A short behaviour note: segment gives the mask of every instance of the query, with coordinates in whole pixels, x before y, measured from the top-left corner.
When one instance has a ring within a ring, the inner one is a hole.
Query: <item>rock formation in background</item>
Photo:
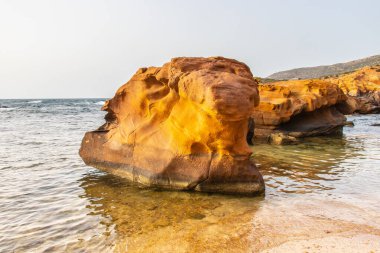
[[[259,102],[257,83],[246,65],[237,61],[218,57],[214,58],[176,58],[161,67],[140,68],[129,82],[118,89],[114,97],[105,103],[103,109],[107,111],[106,123],[97,130],[86,133],[79,153],[86,164],[101,169],[143,185],[167,189],[190,190],[226,193],[251,194],[264,191],[264,183],[251,158],[251,150],[247,144],[246,139],[248,128],[248,120],[254,108]]]
[[[328,76],[318,79],[289,80],[285,81],[276,81],[268,79],[259,79],[261,83],[259,86],[260,100],[260,105],[256,108],[254,113],[255,129],[255,138],[263,137],[276,144],[290,143],[297,141],[294,137],[301,137],[323,135],[335,133],[339,132],[346,123],[346,120],[343,114],[362,113],[360,114],[375,113],[380,113],[380,66],[368,66],[348,73],[338,75]],[[355,61],[349,66],[353,67],[356,64],[363,64],[367,61]],[[377,57],[367,58],[376,61]]]
[[[255,109],[253,114],[255,123],[255,137],[260,137],[271,138],[277,143],[286,136],[288,136],[288,141],[292,141],[296,137],[302,137],[331,134],[341,131],[342,127],[346,121],[345,116],[336,109],[336,105],[343,102],[347,99],[342,90],[336,85],[326,81],[315,79],[309,80],[293,80],[269,83],[259,85],[260,103]]]
[[[364,114],[371,113],[380,113],[380,66],[375,66],[371,67],[365,67],[355,71],[351,73],[345,74],[335,77],[330,77],[325,79],[325,80],[338,85],[347,96],[346,102],[339,106],[338,105],[338,109],[345,114],[360,113]]]

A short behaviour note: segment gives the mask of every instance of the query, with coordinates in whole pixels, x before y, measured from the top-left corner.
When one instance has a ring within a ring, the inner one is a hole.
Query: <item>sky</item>
[[[380,53],[380,1],[376,0],[317,0],[225,0],[137,0],[133,1],[99,0],[45,0],[22,1],[18,0],[0,0],[0,98],[108,98],[113,96],[117,88],[129,80],[139,67],[150,66],[160,66],[174,57],[185,56],[222,56],[239,60],[249,65],[254,75],[264,77],[278,71],[301,67],[331,64],[362,58]]]

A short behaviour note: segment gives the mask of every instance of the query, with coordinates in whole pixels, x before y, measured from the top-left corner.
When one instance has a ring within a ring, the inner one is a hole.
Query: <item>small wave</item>
[[[26,103],[33,104],[40,103],[43,101],[41,100],[33,100],[35,101],[30,101]]]
[[[99,101],[94,103],[97,105],[104,105],[105,101]]]
[[[29,165],[24,167],[25,168],[32,168],[37,167],[43,165],[44,165],[44,163],[38,162],[37,163],[33,163]]]
[[[7,107],[1,107],[0,105],[0,111],[10,111],[15,109],[17,108]]]

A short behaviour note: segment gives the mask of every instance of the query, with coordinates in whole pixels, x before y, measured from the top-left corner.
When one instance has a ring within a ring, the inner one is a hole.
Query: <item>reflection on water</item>
[[[380,215],[376,210],[380,207],[377,183],[378,179],[368,178],[380,174],[375,168],[380,164],[380,148],[376,145],[378,136],[368,136],[368,130],[365,125],[356,129],[346,129],[346,135],[342,137],[309,138],[296,145],[278,146],[259,144],[253,147],[254,158],[266,181],[267,191],[265,196],[252,198],[182,192],[158,191],[137,188],[122,179],[100,172],[89,173],[80,181],[85,193],[82,197],[89,199],[91,203],[88,207],[92,210],[91,215],[102,215],[104,223],[113,228],[118,237],[115,241],[116,251],[147,252],[232,252],[255,252],[274,247],[299,238],[308,239],[339,235],[343,232],[352,235],[360,235],[355,243],[359,249],[365,245],[376,249],[370,242],[374,237],[362,236],[363,232],[375,236],[380,236]],[[375,194],[363,191],[366,187],[371,189]]]
[[[220,244],[237,249],[247,249],[247,239],[253,228],[250,224],[252,217],[258,208],[263,197],[249,198],[185,192],[165,191],[159,191],[147,189],[140,189],[117,177],[99,172],[90,173],[81,180],[81,186],[85,189],[84,197],[90,200],[89,208],[92,209],[91,215],[102,215],[103,223],[114,228],[118,235],[119,239],[117,246],[127,248],[133,252],[146,252],[152,250],[161,251],[170,250],[170,252],[203,252],[207,249],[220,250]]]
[[[380,232],[380,128],[370,125],[380,122],[380,115],[352,116],[355,127],[346,127],[342,138],[310,138],[296,145],[280,146],[261,144],[252,147],[253,156],[266,182],[266,196],[252,198],[183,192],[158,191],[138,188],[121,179],[84,165],[78,155],[79,145],[85,131],[95,128],[101,124],[104,113],[98,110],[103,100],[97,99],[75,100],[1,100],[0,104],[9,108],[0,108],[0,176],[3,182],[0,186],[0,252],[126,252],[232,252],[258,252],[294,241],[328,237],[335,242],[341,238],[356,238],[355,245],[366,252],[380,250],[380,245],[371,244]]]
[[[266,179],[265,182],[269,189],[266,193],[276,195],[283,193],[283,198],[290,193],[311,193],[318,191],[330,190],[335,189],[336,180],[343,178],[352,176],[356,168],[345,163],[346,158],[359,159],[362,155],[359,151],[363,150],[363,140],[359,139],[354,142],[340,137],[316,137],[305,139],[300,143],[293,145],[282,146],[278,145],[260,144],[253,147],[253,156],[260,171]]]

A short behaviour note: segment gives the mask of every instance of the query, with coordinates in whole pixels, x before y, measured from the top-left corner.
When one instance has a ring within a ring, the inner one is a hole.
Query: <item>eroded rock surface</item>
[[[275,133],[282,133],[294,137],[300,137],[320,135],[336,133],[340,131],[346,120],[345,116],[336,109],[336,105],[345,101],[347,97],[337,85],[323,80],[315,79],[307,80],[293,80],[276,82],[259,85],[260,99],[260,105],[254,110],[255,132],[255,137],[269,137]]]
[[[107,111],[106,123],[97,130],[87,133],[83,139],[80,154],[85,163],[128,179],[139,184],[167,189],[192,190],[211,192],[251,194],[263,191],[264,185],[262,177],[250,159],[251,151],[246,141],[248,129],[248,119],[259,102],[257,83],[246,65],[238,61],[217,57],[212,58],[176,58],[161,67],[140,68],[129,82],[118,89],[114,97],[105,103],[103,109]]]
[[[367,114],[368,113],[380,113],[380,66],[374,66],[372,67],[365,67],[355,71],[351,73],[345,74],[336,77],[325,79],[328,81],[338,85],[347,96],[347,101],[341,104],[338,108],[341,111],[346,114],[357,113]]]

